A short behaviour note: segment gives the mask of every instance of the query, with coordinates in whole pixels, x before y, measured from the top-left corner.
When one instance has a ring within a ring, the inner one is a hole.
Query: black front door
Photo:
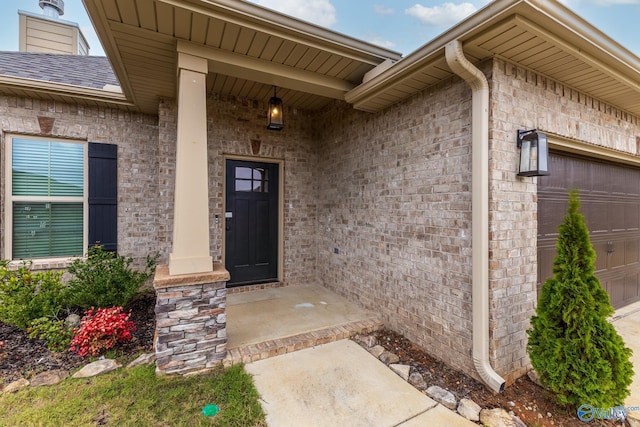
[[[225,265],[231,276],[229,285],[237,285],[263,283],[277,280],[278,272],[278,171],[278,164],[234,160],[226,160],[226,205],[225,220],[226,230],[225,253]]]

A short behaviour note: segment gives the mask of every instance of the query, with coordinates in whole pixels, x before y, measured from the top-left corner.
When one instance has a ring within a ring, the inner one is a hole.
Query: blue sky
[[[253,0],[253,2],[317,24],[345,34],[383,46],[407,55],[487,3],[486,0],[443,1],[439,0]],[[565,5],[626,48],[640,57],[640,39],[637,28],[640,17],[640,0],[564,0]],[[42,13],[37,0],[20,0],[13,2],[3,1],[4,13],[0,14],[0,50],[18,50],[18,9],[38,14]],[[104,55],[80,0],[65,0],[65,13],[62,19],[78,23],[90,45],[92,55]]]

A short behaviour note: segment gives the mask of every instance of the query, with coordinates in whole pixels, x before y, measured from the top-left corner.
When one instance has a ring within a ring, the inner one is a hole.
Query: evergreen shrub
[[[631,352],[613,326],[607,319],[613,312],[608,295],[595,275],[595,253],[589,239],[589,234],[583,215],[579,212],[580,202],[577,191],[572,191],[569,196],[568,212],[559,228],[559,235],[557,243],[557,255],[554,261],[553,274],[543,285],[535,314],[531,320],[531,327],[528,331],[528,351],[532,365],[538,374],[543,385],[554,394],[559,404],[576,407],[586,403],[594,407],[607,408],[623,404],[625,397],[629,395],[633,372],[630,360]]]

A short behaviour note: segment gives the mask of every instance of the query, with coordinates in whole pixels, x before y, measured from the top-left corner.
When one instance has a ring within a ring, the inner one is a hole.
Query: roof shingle
[[[0,75],[38,80],[96,89],[103,89],[106,84],[119,86],[119,82],[112,70],[108,58],[99,56],[84,56],[60,54],[16,52],[0,51]]]

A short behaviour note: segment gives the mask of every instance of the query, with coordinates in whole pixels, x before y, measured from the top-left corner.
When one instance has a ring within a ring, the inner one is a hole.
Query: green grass
[[[141,427],[146,426],[266,426],[265,417],[258,400],[259,396],[250,377],[240,365],[225,370],[221,368],[211,373],[187,377],[167,376],[156,376],[154,366],[143,366],[131,369],[120,369],[111,373],[91,378],[79,379],[68,378],[56,386],[28,387],[12,394],[0,394],[0,426],[83,426],[104,425]],[[221,411],[214,417],[207,417],[202,414],[203,406],[212,403],[218,405]]]

